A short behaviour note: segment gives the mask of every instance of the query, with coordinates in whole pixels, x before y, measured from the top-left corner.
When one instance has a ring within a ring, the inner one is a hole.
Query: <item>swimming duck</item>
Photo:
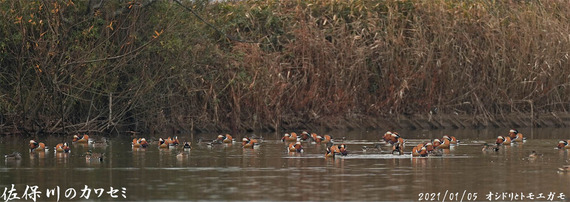
[[[184,142],[183,145],[183,149],[184,151],[188,151],[191,150],[191,142]]]
[[[498,136],[496,142],[496,143],[498,146],[501,145],[510,145],[512,142],[510,137],[509,136],[505,137],[501,136]]]
[[[369,148],[368,146],[362,146],[363,153],[364,152],[366,152],[370,150],[370,149],[374,149],[380,152],[382,151],[380,143],[375,143],[373,147]]]
[[[529,160],[534,160],[543,155],[541,154],[537,154],[536,151],[533,150],[529,156],[529,158],[528,156]]]
[[[335,156],[335,152],[332,151],[330,147],[327,147],[326,149],[325,158],[331,157],[334,158]]]
[[[387,131],[382,137],[383,140],[387,143],[393,144],[393,143],[392,140],[391,142],[393,133],[391,131]]]
[[[509,132],[509,136],[513,142],[524,142],[525,138],[523,138],[523,134],[518,132],[519,131],[515,129],[511,129]]]
[[[404,139],[402,138],[398,138],[397,142],[394,143],[392,151],[392,154],[401,155],[403,154],[404,144]]]
[[[392,145],[396,144],[401,137],[397,132],[392,132],[388,131],[383,137],[384,141]]]
[[[39,151],[37,152],[42,152],[47,151],[45,144],[40,142],[41,143],[39,143],[34,140],[30,140],[29,144],[30,150],[30,152]]]
[[[424,146],[423,145],[425,144],[420,144],[418,145],[412,149],[412,156],[417,156],[424,157],[428,156],[427,148]]]
[[[231,135],[227,134],[223,135],[219,135],[217,139],[216,140],[215,139],[213,143],[232,143],[233,141],[233,137]]]
[[[253,139],[253,140],[247,137],[243,137],[245,138],[242,138],[242,144],[243,148],[251,148],[253,149],[257,144],[258,146],[258,141],[255,139]]]
[[[438,148],[439,146],[440,144],[441,146],[441,140],[437,139],[433,139],[432,142],[432,144],[434,148]]]
[[[560,140],[557,146],[558,149],[570,149],[570,140]]]
[[[423,146],[427,149],[425,150],[429,153],[431,153],[434,149],[434,147],[432,143],[431,142],[427,142],[426,144],[425,142]]]
[[[304,131],[301,133],[300,140],[305,141],[306,141],[310,140],[311,136],[307,131]]]
[[[288,133],[285,133],[281,140],[283,142],[291,141],[290,140],[290,136],[292,136]]]
[[[348,154],[347,147],[345,144],[341,144],[338,148],[339,148],[339,151],[342,156],[346,156]]]
[[[67,143],[60,143],[56,145],[54,149],[56,153],[70,153],[70,149]]]
[[[304,152],[303,148],[301,144],[301,142],[296,142],[295,146],[294,146],[296,150],[296,152],[300,152],[298,153]]]
[[[73,140],[74,143],[88,143],[89,137],[89,136],[85,134],[83,135],[74,135]]]
[[[300,142],[296,142],[295,144],[291,143],[289,145],[288,150],[289,152],[293,152],[302,153],[304,151],[302,146]]]
[[[311,139],[313,142],[318,144],[321,143],[321,142],[324,138],[323,137],[318,135],[315,133],[311,133]]]
[[[286,133],[282,139],[282,142],[295,142],[299,140],[296,138],[298,138],[296,133],[294,132],[290,133],[292,134]]]
[[[132,144],[133,148],[147,148],[149,144],[146,140],[145,138],[140,138],[136,139],[137,138],[133,139],[133,143]]]
[[[22,160],[20,159],[22,158],[20,153],[18,152],[13,152],[12,154],[8,154],[4,156],[6,161]]]
[[[132,140],[132,147],[135,148],[140,148],[141,146],[140,141],[140,137],[139,139],[135,138]]]
[[[183,151],[179,152],[176,156],[177,160],[181,161],[184,160],[184,159],[189,157],[189,153],[185,152],[181,152]]]
[[[169,143],[165,140],[163,138],[159,138],[158,145],[158,147],[163,149],[168,148],[169,148]]]
[[[443,138],[443,139],[438,141],[438,146],[435,148],[440,149],[449,149],[450,147],[450,142],[448,138]],[[433,144],[434,146],[436,145],[435,140]]]
[[[169,146],[176,146],[180,144],[177,136],[172,137],[174,138],[167,137],[169,138],[165,141],[167,142]]]
[[[494,146],[492,146],[487,143],[485,143],[482,149],[483,152],[490,151],[491,151],[491,150],[496,152],[499,151],[498,145],[493,147]]]
[[[459,141],[453,136],[444,135],[443,137],[444,139],[448,139],[450,141],[450,145],[457,145]]]
[[[565,165],[562,167],[557,169],[561,172],[570,172],[570,165]]]
[[[100,162],[102,162],[104,157],[104,153],[92,153],[91,149],[90,151],[89,149],[86,153],[85,157],[87,162],[91,162],[93,160]]]
[[[324,143],[328,143],[333,142],[333,138],[329,135],[324,135],[322,141],[320,142]]]
[[[104,138],[103,138],[99,141],[93,141],[92,143],[92,147],[97,148],[103,148],[108,146],[107,140]]]

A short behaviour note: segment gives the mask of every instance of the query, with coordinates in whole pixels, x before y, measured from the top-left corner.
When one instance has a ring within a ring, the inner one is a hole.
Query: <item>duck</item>
[[[90,137],[86,134],[82,135],[74,135],[73,138],[73,143],[88,143],[89,138]]]
[[[87,162],[90,162],[94,160],[100,162],[102,162],[104,157],[104,153],[94,153],[90,150],[89,149],[86,153],[85,157]]]
[[[290,136],[292,136],[288,133],[285,133],[281,140],[283,142],[288,142],[290,140]]]
[[[504,145],[510,145],[512,142],[510,137],[508,136],[504,137],[502,136],[498,136],[496,142],[497,146]]]
[[[387,131],[382,137],[382,138],[384,141],[384,142],[388,143],[393,144],[393,142],[391,142],[392,138],[392,134],[394,134],[390,131]]]
[[[191,149],[191,142],[183,142],[183,150],[186,151],[190,151]]]
[[[67,143],[61,143],[57,144],[54,148],[55,152],[58,153],[70,153],[70,148]]]
[[[325,156],[331,157],[335,157],[337,155],[341,153],[340,147],[339,145],[335,145],[332,143],[327,143],[326,148],[327,148],[327,152]]]
[[[253,139],[253,140],[247,137],[243,137],[245,138],[242,138],[242,144],[243,148],[250,148],[254,149],[253,148],[258,145],[258,141],[255,139]]]
[[[30,140],[29,144],[30,150],[30,152],[38,151],[39,152],[43,152],[47,151],[47,149],[44,143],[41,142],[39,143],[34,140]]]
[[[215,145],[222,144],[222,141],[218,141],[218,139],[217,138],[213,140],[205,140],[201,137],[199,137],[196,145],[201,146],[205,146],[209,148],[211,148]]]
[[[218,135],[217,139],[215,139],[213,143],[215,144],[224,143],[232,143],[233,141],[233,137],[231,135],[227,134],[223,135]]]
[[[388,131],[388,133],[387,131],[383,137],[384,141],[392,145],[396,144],[401,137],[397,132],[392,132]]]
[[[139,148],[141,147],[140,140],[142,138],[134,138],[132,141],[132,147],[135,148]]]
[[[523,137],[523,134],[518,132],[519,131],[515,129],[511,129],[509,132],[509,136],[513,142],[523,142],[527,139]]]
[[[491,150],[495,151],[495,152],[499,151],[498,145],[494,147],[493,147],[487,143],[486,142],[483,146],[482,151],[485,152]]]
[[[108,146],[108,144],[106,138],[103,138],[99,141],[93,141],[92,143],[92,147],[97,148],[104,148]]]
[[[432,142],[432,144],[434,148],[438,148],[439,146],[440,144],[441,146],[441,140],[437,139],[433,139]]]
[[[190,154],[182,151],[180,152],[176,155],[177,160],[181,161],[185,159],[186,157],[187,159],[189,155]]]
[[[530,160],[534,160],[543,155],[541,154],[537,154],[536,151],[533,150],[529,156],[528,159]]]
[[[302,131],[301,135],[300,136],[300,140],[303,141],[309,141],[311,139],[311,135],[306,131]]]
[[[561,172],[570,172],[570,165],[565,165],[559,168],[557,169]]]
[[[176,146],[180,144],[177,136],[175,136],[172,138],[168,137],[166,141],[167,142],[169,146]]]
[[[295,144],[291,143],[289,144],[288,151],[291,152],[295,152],[300,153],[304,152],[303,148],[301,144],[301,142],[297,141]]]
[[[444,139],[448,139],[450,141],[450,145],[456,145],[460,142],[453,136],[444,135],[443,137]]]
[[[450,147],[450,140],[447,138],[442,138],[444,139],[437,141],[439,142],[437,147],[435,148],[438,149],[449,149]],[[434,141],[433,145],[435,146],[436,144]]]
[[[158,147],[163,149],[168,148],[169,148],[169,143],[165,140],[163,138],[159,138],[158,145]]]
[[[322,141],[320,142],[325,143],[332,143],[333,141],[333,140],[332,136],[328,135],[324,135]]]
[[[557,146],[558,149],[570,149],[570,140],[560,140]]]
[[[348,155],[347,146],[345,144],[341,144],[338,148],[339,148],[339,151],[342,156],[346,156]]]
[[[392,154],[401,155],[403,154],[404,146],[404,139],[402,138],[398,138],[397,142],[394,143],[392,151]]]
[[[282,139],[282,142],[294,142],[298,141],[298,138],[296,133],[294,132],[290,133],[292,134],[286,133]]]
[[[331,157],[333,158],[335,157],[335,153],[331,151],[331,150],[328,146],[326,149],[325,158]]]
[[[366,146],[362,146],[363,153],[364,152],[366,152],[370,150],[370,149],[374,149],[380,152],[382,151],[381,144],[379,143],[375,143],[373,147],[369,148],[369,147],[365,145]]]
[[[425,144],[420,144],[418,145],[412,149],[412,156],[414,156],[427,157],[428,155],[427,148],[423,145]]]
[[[311,138],[313,142],[318,144],[321,143],[321,142],[324,138],[323,137],[318,135],[315,133],[311,133]]]
[[[424,143],[424,147],[425,147],[427,152],[430,153],[434,150],[434,147],[432,143],[430,142],[426,142],[428,143]]]
[[[14,153],[4,155],[6,161],[8,161],[21,160],[22,158],[21,154],[18,152],[12,152]]]
[[[133,139],[132,146],[134,148],[147,148],[149,144],[146,140],[145,138],[140,138],[136,139],[137,138]]]

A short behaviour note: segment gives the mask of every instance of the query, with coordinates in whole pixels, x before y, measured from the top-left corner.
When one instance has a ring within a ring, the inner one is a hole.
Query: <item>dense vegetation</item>
[[[181,3],[201,15],[205,23],[174,1],[137,0],[108,2],[61,0],[25,1],[0,0],[0,106],[0,128],[2,133],[51,133],[89,131],[110,132],[116,131],[171,132],[198,130],[225,130],[274,129],[355,124],[365,126],[376,117],[389,117],[420,115],[436,112],[440,114],[466,114],[490,119],[518,112],[527,113],[566,112],[570,106],[570,5],[566,0],[526,1],[463,1],[457,0],[405,1],[336,1],[324,0],[302,1],[245,1],[214,3],[206,1],[185,1]]]

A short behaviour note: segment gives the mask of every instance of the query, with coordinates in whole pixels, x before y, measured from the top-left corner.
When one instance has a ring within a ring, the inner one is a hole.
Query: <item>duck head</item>
[[[518,130],[514,129],[511,129],[509,132],[509,137],[510,135],[511,139],[515,139],[517,134],[518,134]]]
[[[289,133],[285,133],[282,139],[282,142],[284,142],[288,140],[290,136],[290,134]]]
[[[242,138],[242,145],[245,145],[249,143],[250,141],[250,139],[246,137]]]
[[[504,141],[505,143],[505,138],[502,136],[498,136],[496,140],[496,144],[499,145],[501,145]]]
[[[32,150],[36,148],[37,148],[39,143],[38,143],[34,140],[30,140],[29,145],[30,149],[32,149]]]
[[[565,145],[568,145],[568,141],[560,140],[557,146],[558,149],[563,149],[567,146]]]

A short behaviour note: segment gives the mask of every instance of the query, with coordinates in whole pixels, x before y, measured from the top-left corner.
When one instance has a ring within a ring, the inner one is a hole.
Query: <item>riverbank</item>
[[[275,130],[298,128],[398,128],[486,127],[517,125],[567,125],[563,117],[560,122],[551,112],[567,112],[570,104],[570,4],[563,1],[460,1],[448,0],[426,1],[409,0],[401,1],[251,1],[221,2],[197,1],[187,2],[140,0],[131,2],[107,1],[97,4],[93,1],[27,2],[23,1],[5,1],[0,7],[0,37],[0,80],[0,129],[3,133],[22,134],[95,132],[104,133],[174,133],[181,132]],[[536,123],[528,117],[536,117]]]
[[[487,117],[455,114],[451,115],[440,115],[436,114],[420,115],[403,115],[391,118],[367,117],[322,121],[316,120],[311,123],[293,122],[295,123],[287,123],[277,126],[264,126],[254,127],[254,125],[248,126],[243,126],[242,132],[277,132],[299,130],[304,130],[325,132],[330,131],[373,130],[436,130],[459,129],[478,129],[501,128],[564,128],[570,126],[570,113],[556,113],[552,112],[541,114],[528,114],[516,113],[506,114],[503,116]],[[160,131],[152,131],[147,133],[156,134],[164,133],[169,134],[207,133],[230,132],[230,129],[218,127],[203,128],[197,127],[190,130],[184,130],[180,128],[170,127]],[[7,127],[0,127],[0,134],[25,134],[36,133],[31,129]],[[131,131],[126,128],[120,129],[114,132],[121,134],[136,134],[136,131]]]

